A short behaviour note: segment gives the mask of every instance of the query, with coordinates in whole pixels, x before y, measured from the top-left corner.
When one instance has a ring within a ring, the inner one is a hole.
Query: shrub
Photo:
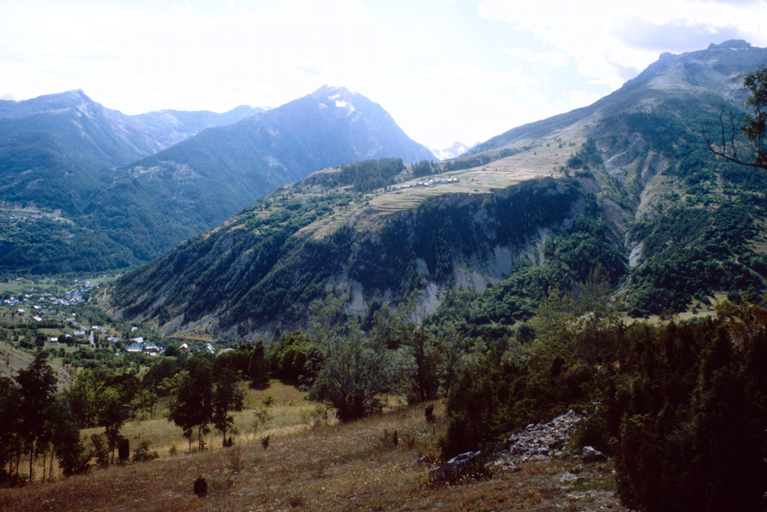
[[[139,446],[134,450],[133,459],[134,462],[144,462],[153,460],[159,458],[159,452],[150,450],[151,442],[148,440],[142,440],[139,444]],[[172,447],[175,448],[175,445]]]
[[[208,486],[206,479],[203,476],[199,476],[194,483],[194,493],[201,499],[207,496]]]
[[[605,454],[610,454],[610,447],[608,435],[608,431],[601,416],[592,416],[580,424],[568,443],[568,448],[571,453],[580,453],[585,446],[590,446]]]
[[[243,467],[243,463],[241,455],[241,451],[239,447],[238,447],[230,451],[230,457],[229,455],[230,463],[230,467],[232,474],[239,474]]]
[[[611,448],[616,457],[618,488],[623,504],[641,511],[709,511],[754,510],[767,486],[767,434],[764,430],[767,418],[767,310],[757,306],[729,304],[719,310],[720,318],[699,323],[670,324],[654,331],[646,327],[626,340],[614,374],[605,378],[601,416],[607,432],[614,437]]]
[[[436,419],[434,415],[434,406],[435,405],[431,404],[425,407],[425,417],[428,424],[434,423]]]
[[[265,426],[266,424],[272,417],[265,406],[258,407],[254,412],[254,415],[252,423],[252,428],[254,433],[257,432],[260,428]]]
[[[120,462],[124,462],[128,460],[130,455],[130,448],[129,439],[125,438],[120,438],[118,442],[118,458]]]
[[[109,464],[111,452],[104,434],[91,434],[91,441],[92,446],[91,453],[91,457],[95,458],[98,466],[105,469]]]
[[[303,495],[299,492],[297,491],[290,495],[289,500],[289,504],[290,506],[295,508],[296,507],[302,506],[304,504],[304,500]]]
[[[28,475],[24,474],[18,473],[9,474],[3,470],[4,471],[0,471],[0,488],[4,487],[8,487],[12,488],[17,487],[23,487],[26,483],[28,479]]]

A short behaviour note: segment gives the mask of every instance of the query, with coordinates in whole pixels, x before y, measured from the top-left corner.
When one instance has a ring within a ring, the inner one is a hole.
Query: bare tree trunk
[[[53,480],[53,474],[52,476],[53,471],[54,451],[53,447],[52,449],[51,447],[51,459],[49,472],[49,476],[48,480],[51,481]]]
[[[34,450],[34,440],[31,444],[29,452],[29,482],[32,483],[33,481],[33,472]]]
[[[16,458],[16,475],[18,478],[20,466],[21,450],[21,443],[17,441]]]

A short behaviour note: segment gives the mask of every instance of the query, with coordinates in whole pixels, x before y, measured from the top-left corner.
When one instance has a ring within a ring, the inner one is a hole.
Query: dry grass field
[[[162,457],[150,462],[124,464],[53,482],[32,484],[20,489],[0,489],[0,511],[87,511],[295,510],[470,510],[559,511],[624,510],[613,495],[610,466],[580,466],[578,459],[564,459],[522,464],[519,471],[496,470],[488,477],[452,485],[432,486],[427,477],[437,453],[437,442],[445,427],[443,405],[436,403],[437,423],[427,424],[423,405],[400,407],[351,424],[317,421],[313,405],[299,399],[299,391],[274,385],[268,390],[254,392],[247,399],[253,403],[271,393],[275,402],[268,408],[272,417],[258,433],[246,432],[243,424],[234,448],[220,449],[220,436],[209,437],[211,449],[201,453],[186,454],[186,441],[163,419],[127,425],[123,432],[127,437],[153,438]],[[201,500],[193,492],[193,484],[200,475],[208,482],[208,496]],[[179,443],[177,455],[169,455],[166,447],[171,443]],[[245,423],[254,411],[245,411],[239,421]],[[270,442],[265,450],[261,441],[267,434]],[[392,441],[396,430],[398,443]]]
[[[305,400],[305,393],[292,386],[285,385],[276,380],[272,380],[269,387],[263,390],[250,390],[245,382],[240,383],[240,388],[245,397],[243,412],[232,412],[236,431],[228,433],[238,445],[258,443],[264,435],[279,436],[305,429],[317,418],[317,405]],[[132,450],[143,440],[151,441],[150,449],[156,451],[162,456],[169,456],[172,452],[187,453],[190,444],[183,436],[181,429],[167,420],[167,409],[163,408],[164,401],[161,401],[155,418],[126,423],[120,433],[130,441]],[[205,437],[208,448],[213,451],[222,449],[222,435],[214,430]],[[255,410],[266,410],[267,416],[254,428]],[[103,428],[81,430],[81,437],[88,438],[91,434],[103,432]],[[270,396],[271,405],[267,408],[262,401]],[[192,444],[193,448],[197,446],[196,437]]]

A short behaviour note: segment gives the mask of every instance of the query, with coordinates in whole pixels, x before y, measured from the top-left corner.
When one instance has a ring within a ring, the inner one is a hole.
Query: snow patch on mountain
[[[438,160],[444,160],[454,158],[460,156],[471,149],[475,146],[479,144],[479,142],[473,144],[469,146],[466,145],[457,141],[450,147],[442,150],[436,149],[429,147],[430,150]]]

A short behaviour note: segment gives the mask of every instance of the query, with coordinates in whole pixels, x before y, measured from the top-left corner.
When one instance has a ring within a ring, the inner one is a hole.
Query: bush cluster
[[[530,423],[541,421],[571,408],[597,411],[581,428],[575,443],[590,444],[615,457],[619,492],[623,503],[642,512],[753,510],[767,487],[767,373],[767,309],[749,302],[721,304],[717,317],[702,321],[674,322],[659,326],[639,322],[628,326],[618,321],[605,321],[604,310],[582,320],[572,304],[558,310],[576,312],[556,317],[556,301],[549,300],[536,318],[536,339],[523,342],[509,340],[492,345],[475,367],[468,367],[448,398],[448,431],[442,442],[443,459],[469,450],[490,449],[507,434]]]

